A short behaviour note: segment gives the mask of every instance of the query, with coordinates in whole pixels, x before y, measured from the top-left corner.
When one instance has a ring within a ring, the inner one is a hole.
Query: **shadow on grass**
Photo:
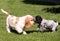
[[[25,31],[29,34],[30,33],[36,32],[40,32],[35,30],[29,30],[31,31]]]
[[[40,32],[43,33],[47,32],[51,32],[53,31],[46,30],[42,32],[40,31],[32,30],[28,30],[30,31],[26,31],[27,33],[28,34],[36,32],[36,33]],[[21,35],[22,33],[19,34],[16,30],[11,30],[11,32],[16,34]]]
[[[21,35],[15,30],[11,29],[11,32],[17,34]],[[21,34],[22,34],[22,33],[21,32]]]
[[[29,35],[29,33],[38,32],[44,33],[47,32],[53,32],[50,30],[46,30],[42,31],[30,30],[31,31],[26,31]]]
[[[59,5],[60,3],[59,3],[55,1],[52,2],[48,1],[36,0],[23,0],[24,3],[28,4],[39,5],[50,5],[54,6],[55,5]],[[52,1],[53,0],[51,0],[51,1]],[[60,2],[60,1],[59,0],[59,2]]]
[[[49,29],[44,30],[43,32],[42,31],[30,30],[26,31],[28,35],[29,34],[35,32],[39,33],[37,32],[39,32],[43,33],[47,32],[53,32]],[[10,28],[12,33],[14,33],[20,35],[23,33],[21,33],[19,34],[17,31],[11,28]],[[57,29],[56,30],[57,32]]]
[[[25,31],[28,33],[26,34],[29,34],[35,32],[41,32],[39,31],[34,30]],[[17,34],[21,35],[15,30],[11,29],[11,32]],[[22,33],[21,32],[21,34],[22,34]]]
[[[60,13],[60,7],[56,8],[58,7],[53,7],[51,8],[45,8],[41,10],[44,11],[53,13],[57,14]]]

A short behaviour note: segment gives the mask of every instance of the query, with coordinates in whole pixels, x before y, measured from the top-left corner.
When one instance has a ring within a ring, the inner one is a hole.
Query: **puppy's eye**
[[[31,21],[33,21],[32,19]]]
[[[33,21],[35,21],[35,19],[30,20]]]
[[[30,20],[33,21],[34,21],[34,19]]]

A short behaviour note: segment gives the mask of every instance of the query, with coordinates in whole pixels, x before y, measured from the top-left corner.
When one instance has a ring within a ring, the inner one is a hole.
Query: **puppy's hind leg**
[[[6,22],[6,28],[8,33],[11,33],[9,26],[8,19],[7,17]]]
[[[57,28],[55,27],[53,27],[52,30],[52,32],[55,32]]]

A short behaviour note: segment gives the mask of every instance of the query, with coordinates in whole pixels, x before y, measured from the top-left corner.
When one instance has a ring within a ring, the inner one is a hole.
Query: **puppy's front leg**
[[[39,27],[35,30],[38,31],[40,30],[40,25],[37,26]]]
[[[26,35],[27,34],[26,31],[23,31],[23,34]]]
[[[44,31],[44,27],[42,26],[40,26],[40,31],[43,32]]]
[[[40,28],[39,27],[35,30],[38,31],[39,31]]]
[[[21,28],[18,26],[16,26],[15,29],[19,34],[23,32],[22,28]]]

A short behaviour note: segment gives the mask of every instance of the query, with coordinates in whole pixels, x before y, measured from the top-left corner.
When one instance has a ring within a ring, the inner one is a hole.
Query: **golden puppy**
[[[18,33],[22,33],[23,31],[23,34],[27,34],[26,33],[24,29],[24,27],[29,28],[32,26],[33,26],[34,22],[33,17],[31,15],[21,16],[23,17],[18,17],[11,15],[7,12],[2,9],[0,10],[7,15],[6,24],[6,28],[8,33],[10,33],[11,32],[9,26],[10,26],[15,29]]]

